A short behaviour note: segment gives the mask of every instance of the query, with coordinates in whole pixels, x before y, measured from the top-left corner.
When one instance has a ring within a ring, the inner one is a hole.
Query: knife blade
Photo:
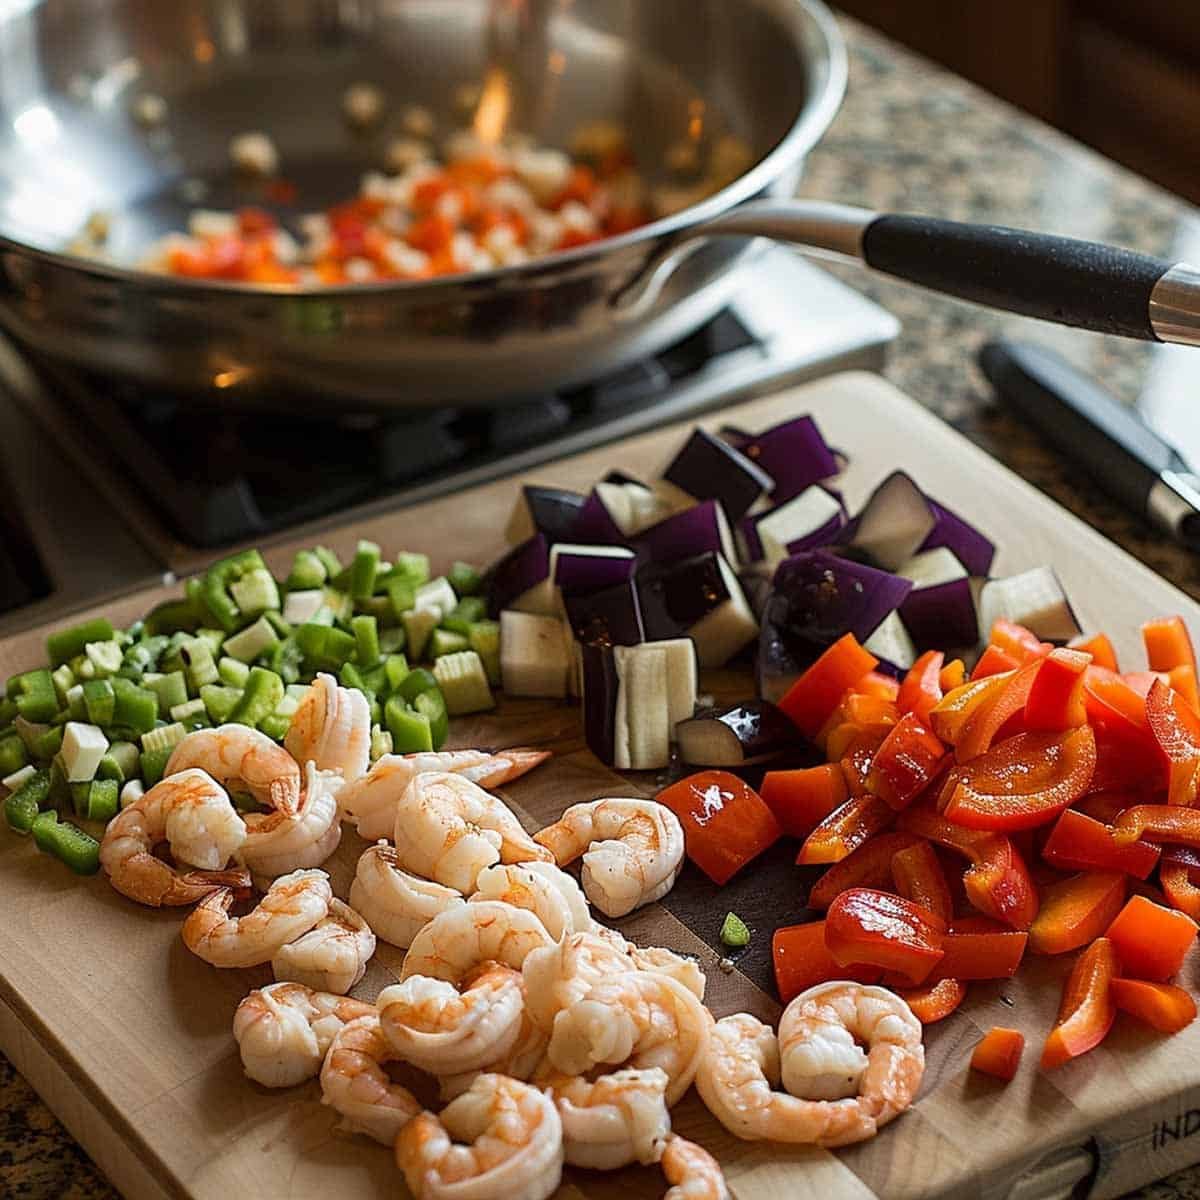
[[[1143,423],[1136,413],[1053,351],[1037,344],[1001,339],[987,343],[979,353],[980,366],[1000,397],[1045,437],[1048,442],[1078,465],[1097,485],[1119,503],[1191,549],[1200,550],[1200,481],[1170,444]]]

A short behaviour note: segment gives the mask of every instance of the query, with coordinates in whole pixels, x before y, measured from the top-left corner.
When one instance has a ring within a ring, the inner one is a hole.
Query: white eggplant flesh
[[[894,571],[917,552],[936,524],[936,518],[925,496],[911,478],[900,471],[887,478],[874,492],[860,513],[852,545],[868,553],[877,565],[888,571]]]
[[[553,617],[506,609],[500,616],[500,651],[502,687],[505,693],[514,696],[536,698],[566,698],[569,694],[575,659],[574,645],[565,622]]]
[[[560,619],[562,611],[562,602],[558,591],[551,578],[547,577],[531,587],[511,601],[507,610]]]
[[[915,590],[937,586],[966,578],[968,573],[966,569],[950,549],[942,547],[919,553],[901,564],[895,573],[913,582]]]
[[[718,563],[727,598],[689,628],[688,635],[695,642],[699,666],[706,670],[721,667],[758,635],[759,626],[739,581],[728,563],[722,556],[718,556]]]
[[[636,652],[643,652],[649,649],[660,650],[666,655],[667,671],[667,688],[666,693],[669,727],[673,741],[675,727],[681,722],[691,718],[695,711],[698,692],[698,673],[695,643],[687,637],[659,641],[642,646],[629,648]]]
[[[670,738],[667,653],[651,643],[638,647],[614,647],[619,679],[614,728],[614,764],[618,769],[641,770],[659,769],[668,765],[670,758]]]
[[[790,554],[788,547],[808,538],[837,519],[841,513],[841,507],[833,496],[821,487],[813,486],[756,521],[756,530],[762,546],[763,556],[769,563],[778,563]]]
[[[916,661],[917,653],[913,640],[903,624],[898,611],[892,611],[863,644],[864,649],[883,661],[901,670],[907,671]]]
[[[983,587],[980,599],[980,624],[982,636],[987,637],[995,620],[1004,618],[1026,627],[1038,637],[1047,641],[1064,642],[1081,635],[1082,630],[1059,579],[1051,567],[1041,566],[1008,578],[989,580]]]

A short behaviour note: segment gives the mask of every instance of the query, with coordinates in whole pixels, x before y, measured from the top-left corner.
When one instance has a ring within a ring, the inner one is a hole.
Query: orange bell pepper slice
[[[894,703],[898,700],[900,685],[899,681],[891,676],[877,671],[870,671],[854,685],[854,691],[859,694]]]
[[[1041,851],[1044,860],[1060,870],[1080,871],[1084,870],[1117,871],[1145,880],[1159,862],[1160,849],[1149,843],[1138,841],[1122,845],[1117,843],[1113,830],[1100,821],[1073,808],[1067,808],[1059,817]]]
[[[1098,633],[1088,637],[1079,637],[1070,641],[1067,645],[1069,649],[1076,650],[1089,654],[1094,664],[1114,672],[1119,670],[1116,654],[1110,639],[1104,633]]]
[[[895,726],[880,745],[872,758],[866,780],[866,788],[882,799],[895,811],[904,808],[929,786],[938,773],[947,751],[941,742],[914,713],[907,713]]]
[[[1152,840],[1200,848],[1200,809],[1171,805],[1146,805],[1134,805],[1122,811],[1113,824],[1114,840],[1118,846],[1126,846],[1148,836]]]
[[[965,999],[967,994],[967,985],[956,979],[947,978],[915,989],[899,989],[898,993],[906,1002],[922,1025],[932,1024],[944,1019],[955,1011]]]
[[[909,845],[893,848],[890,864],[891,879],[899,895],[933,912],[948,924],[953,916],[953,902],[948,883],[939,858],[930,843],[916,838],[912,834],[896,833],[891,837],[912,839]]]
[[[815,827],[803,844],[796,860],[798,865],[815,865],[840,862],[886,827],[894,819],[894,813],[880,798],[867,794],[852,796]]]
[[[964,662],[960,659],[954,659],[943,667],[939,675],[939,684],[943,694],[963,685],[967,678],[967,674]]]
[[[942,945],[946,929],[945,922],[928,910],[892,894],[874,889],[858,888],[842,893],[831,904],[825,919],[825,946],[836,962],[843,964],[866,963],[901,975],[912,985],[919,985],[943,956]]]
[[[758,792],[787,835],[804,838],[833,811],[846,801],[849,795],[844,775],[838,762],[808,768],[765,772]]]
[[[1008,832],[1033,828],[1048,823],[1086,791],[1095,767],[1095,739],[1090,727],[1085,726],[1065,733],[1023,733],[1002,742],[974,760],[953,770],[948,779],[954,783],[944,814],[947,819],[968,828]]]
[[[988,645],[980,656],[970,674],[971,680],[977,680],[1000,674],[1006,674],[1014,672],[1021,664],[1021,660],[995,645]]]
[[[829,867],[810,889],[807,901],[808,908],[826,910],[836,897],[845,891],[861,887],[885,890],[893,881],[893,860],[899,853],[923,843],[913,834],[898,832],[885,832],[870,838],[845,858]],[[907,897],[919,903],[924,903],[917,897]]]
[[[1173,1034],[1184,1028],[1194,1020],[1197,1012],[1195,1001],[1187,991],[1175,985],[1123,978],[1114,978],[1110,985],[1112,997],[1118,1009],[1131,1015],[1162,1033]]]
[[[1029,947],[1036,953],[1051,955],[1065,953],[1089,943],[1104,933],[1120,910],[1126,898],[1127,876],[1117,872],[1085,872],[1051,884],[1042,891],[1040,910],[1029,931]]]
[[[1194,712],[1200,712],[1200,683],[1198,683],[1196,668],[1188,665],[1182,665],[1172,669],[1167,673],[1170,686]]]
[[[1108,938],[1095,939],[1080,956],[1066,981],[1056,1024],[1046,1040],[1041,1057],[1042,1069],[1054,1069],[1100,1044],[1109,1031],[1115,1019],[1116,1009],[1111,993],[1111,982],[1119,973],[1116,947]]]
[[[1025,1043],[1023,1032],[1003,1027],[992,1027],[975,1047],[970,1062],[971,1068],[1006,1082],[1011,1080],[1016,1074]]]
[[[878,666],[878,659],[863,648],[852,634],[847,633],[827,649],[796,681],[780,700],[778,706],[806,737],[813,738],[818,734],[847,691]]]
[[[898,693],[897,702],[900,713],[911,713],[924,722],[928,721],[930,711],[942,698],[941,674],[944,662],[944,653],[932,650],[921,655],[906,674]]]
[[[1168,672],[1180,666],[1190,666],[1194,672],[1197,666],[1195,652],[1186,624],[1181,616],[1175,615],[1144,622],[1141,631],[1147,655],[1149,671]]]
[[[672,810],[683,825],[687,856],[716,883],[722,884],[775,842],[783,832],[772,811],[749,785],[729,772],[710,770],[691,775],[660,792],[656,799]]]
[[[1193,876],[1200,864],[1194,865],[1181,861],[1164,859],[1159,868],[1159,881],[1165,896],[1172,907],[1186,914],[1194,920],[1200,920],[1200,888],[1196,885]]]
[[[993,623],[988,640],[990,645],[994,645],[1021,663],[1026,663],[1045,656],[1053,648],[1047,643],[1043,642],[1030,629],[1004,618],[999,618]]]
[[[929,717],[932,729],[943,742],[956,745],[970,719],[973,715],[999,695],[1014,676],[1014,671],[967,682],[946,693],[930,712]]]
[[[1123,733],[1149,730],[1144,698],[1122,676],[1111,670],[1094,663],[1084,671],[1084,689],[1089,721],[1113,727],[1115,732]]]
[[[1124,973],[1133,977],[1155,981],[1164,981],[1178,972],[1199,928],[1196,922],[1184,913],[1162,906],[1142,895],[1133,895],[1109,925],[1106,936],[1112,943],[1124,966]]]
[[[930,979],[953,978],[964,981],[990,979],[1009,978],[1016,974],[1027,948],[1029,936],[1025,931],[1016,931],[999,926],[976,930],[960,922],[953,925],[943,940],[943,957],[931,973]]]
[[[1195,803],[1200,785],[1200,717],[1182,697],[1157,679],[1146,696],[1145,710],[1150,729],[1168,764],[1168,799],[1170,804],[1189,805]]]
[[[1084,652],[1059,648],[1051,651],[1040,663],[1026,701],[1024,713],[1024,727],[1029,730],[1059,731],[1078,727],[1086,723],[1087,717],[1084,689],[1084,672],[1091,662],[1090,656]]]
[[[1024,665],[1010,676],[997,677],[1007,679],[1007,684],[973,712],[963,726],[955,743],[955,754],[959,763],[966,763],[986,752],[1009,721],[1023,714],[1037,676],[1043,664],[1043,660],[1035,660]]]
[[[1092,791],[1075,803],[1069,811],[1082,813],[1106,825],[1113,825],[1122,812],[1145,801],[1146,797],[1136,792],[1127,790]]]
[[[772,939],[772,955],[776,984],[781,1002],[786,1005],[798,994],[819,983],[848,979],[864,983],[877,983],[883,973],[879,968],[863,965],[844,966],[836,962],[825,947],[825,921],[814,921],[804,924],[777,928]]]
[[[885,731],[891,729],[901,717],[894,699],[854,690],[847,695],[842,704],[845,720],[866,730],[879,729]]]

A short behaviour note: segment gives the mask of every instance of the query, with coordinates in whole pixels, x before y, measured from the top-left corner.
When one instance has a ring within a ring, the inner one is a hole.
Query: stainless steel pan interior
[[[0,324],[42,353],[222,402],[353,406],[491,402],[576,382],[631,361],[692,330],[725,304],[749,245],[745,240],[720,239],[690,254],[634,306],[611,303],[666,254],[679,233],[750,198],[792,193],[805,155],[834,115],[845,85],[845,58],[835,25],[818,0],[170,0],[0,0]],[[432,108],[444,133],[464,119],[455,99],[498,64],[509,84],[511,126],[562,146],[583,121],[609,117],[628,128],[640,170],[655,176],[670,145],[689,135],[708,148],[727,132],[749,145],[755,165],[713,199],[641,231],[537,263],[450,280],[303,292],[179,281],[65,255],[62,249],[96,210],[112,213],[112,261],[128,263],[159,233],[184,226],[189,209],[252,203],[259,195],[228,169],[227,142],[249,128],[269,131],[307,212],[353,191],[362,172],[376,167],[393,124],[368,135],[351,133],[341,116],[341,93],[354,81],[380,84],[396,109],[413,102]],[[147,91],[167,100],[167,123],[149,132],[135,121],[130,108]]]

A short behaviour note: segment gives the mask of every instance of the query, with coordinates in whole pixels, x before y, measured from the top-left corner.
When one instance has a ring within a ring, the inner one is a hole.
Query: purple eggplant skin
[[[487,597],[489,613],[494,618],[525,592],[549,576],[549,545],[545,535],[540,533],[513,548],[487,571]]]
[[[721,510],[717,500],[708,500],[679,512],[648,528],[638,535],[633,544],[644,561],[662,564],[671,564],[709,551],[724,553],[725,547],[722,541]]]
[[[834,489],[822,488],[837,501],[841,511],[822,525],[786,544],[788,554],[794,554],[804,550],[821,548],[839,542],[848,523],[844,501],[841,494]],[[758,526],[761,521],[771,516],[782,504],[765,511],[744,517],[740,526],[747,550],[752,560],[758,560],[765,556]]]
[[[918,651],[937,649],[974,647],[979,639],[978,619],[969,579],[965,577],[944,583],[914,589],[899,607],[900,616]]]
[[[638,596],[647,640],[656,641],[684,636],[695,623],[730,598],[722,575],[716,553],[710,551],[673,564],[649,564],[639,569],[637,577]]]
[[[788,599],[784,596],[774,593],[767,602],[760,619],[760,631],[755,661],[756,690],[762,699],[773,702],[778,701],[801,675],[814,656],[803,662],[794,651],[786,630]]]
[[[767,430],[739,446],[739,450],[767,473],[773,481],[772,500],[778,504],[792,498],[818,482],[829,479],[839,474],[842,468],[834,451],[829,447],[812,417],[805,415],[782,423]]]
[[[685,760],[695,765],[724,766],[738,766],[764,760],[793,748],[799,739],[795,726],[773,703],[760,699],[750,699],[730,706],[722,710],[702,713],[681,724],[678,729],[682,749],[684,726],[698,726],[709,722],[722,726],[730,736],[730,754],[719,761],[709,758],[690,757],[684,752]]]
[[[943,547],[950,549],[962,564],[969,575],[988,576],[995,553],[995,545],[975,527],[931,497],[927,497],[931,510],[935,517],[935,525],[924,541],[918,548],[918,552]]]
[[[715,499],[720,502],[731,525],[737,523],[760,497],[770,491],[773,481],[762,468],[721,439],[701,429],[696,429],[665,471],[662,477],[697,500]]]
[[[614,762],[617,699],[620,683],[612,646],[585,643],[581,648],[583,691],[582,702],[585,743],[601,762],[611,766]]]
[[[613,518],[597,491],[592,490],[586,498],[579,512],[569,538],[565,540],[582,544],[623,545],[627,542],[625,536]]]
[[[616,586],[585,595],[563,597],[568,621],[577,640],[584,645],[636,645],[646,640],[637,588],[631,579]]]
[[[794,651],[802,656],[807,653],[818,654],[847,632],[864,642],[886,617],[903,603],[913,589],[911,581],[885,571],[845,559],[821,549],[794,554],[779,565],[774,576],[775,591],[787,598],[789,608],[784,628],[792,641]]]
[[[529,485],[521,490],[535,530],[544,535],[550,544],[569,540],[585,502],[585,497],[579,493],[552,487]]]
[[[555,560],[554,582],[564,596],[573,595],[584,595],[618,586],[632,578],[637,564],[636,555],[631,551],[627,556],[594,555],[578,552],[563,552],[561,548]]]

